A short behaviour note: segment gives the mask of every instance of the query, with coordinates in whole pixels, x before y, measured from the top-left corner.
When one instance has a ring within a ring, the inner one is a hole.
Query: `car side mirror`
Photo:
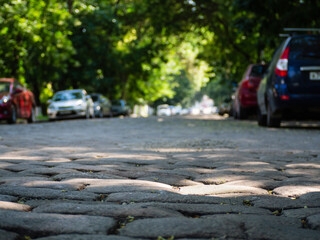
[[[52,103],[52,99],[49,99],[47,102],[48,105]]]

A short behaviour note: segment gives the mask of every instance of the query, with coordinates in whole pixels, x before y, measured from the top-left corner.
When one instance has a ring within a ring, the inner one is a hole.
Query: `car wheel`
[[[275,118],[272,114],[271,107],[269,103],[267,109],[267,114],[266,125],[269,127],[280,127],[281,121],[281,119],[277,118]]]
[[[90,112],[88,108],[86,111],[86,113],[85,118],[88,119],[90,118]]]
[[[100,109],[99,114],[98,112],[98,117],[101,118],[103,118],[103,109]]]
[[[240,105],[238,111],[237,116],[239,120],[242,120],[247,118],[246,110],[242,107]]]
[[[12,105],[11,108],[11,115],[9,119],[8,118],[8,123],[11,124],[15,124],[17,120],[17,115],[15,106]]]
[[[27,119],[28,123],[34,123],[36,120],[35,108],[33,106],[31,109],[30,117]]]
[[[259,108],[258,109],[258,115],[257,113],[258,117],[258,125],[261,126],[265,126],[263,127],[267,126],[267,116],[262,114]]]

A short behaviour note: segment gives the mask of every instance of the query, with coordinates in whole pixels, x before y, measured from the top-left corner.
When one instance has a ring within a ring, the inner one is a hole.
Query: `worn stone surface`
[[[169,209],[150,206],[146,205],[136,204],[132,203],[132,204],[121,205],[115,204],[95,204],[95,205],[68,203],[57,203],[55,204],[50,204],[40,205],[39,207],[35,208],[33,212],[52,213],[80,214],[85,215],[103,216],[107,216],[119,218],[124,218],[128,216],[139,217],[147,217],[151,218],[164,217],[173,217],[182,216],[182,214],[176,211]]]
[[[0,210],[0,228],[10,231],[10,230],[14,230],[15,232],[29,234],[29,236],[43,236],[53,234],[65,234],[69,233],[90,234],[105,234],[108,230],[114,226],[115,222],[113,219],[105,217],[82,216],[76,215],[47,214],[39,213],[29,213],[13,211],[8,211]]]
[[[11,232],[3,230],[0,229],[0,240],[18,240],[19,235],[13,232]]]
[[[320,230],[320,214],[316,214],[311,216],[310,215],[307,219],[307,222],[310,227],[311,228],[316,230]]]
[[[89,235],[85,234],[82,235],[78,234],[65,234],[63,235],[51,236],[47,237],[43,237],[34,239],[35,240],[136,240],[136,237],[135,239],[127,237],[112,235],[106,236],[108,235],[101,235],[93,234]]]
[[[58,190],[52,189],[24,187],[13,186],[0,186],[0,193],[27,198],[32,198],[53,199],[63,199],[84,200],[94,200],[98,198],[98,195],[97,195],[93,193],[85,193],[77,191]]]
[[[0,201],[0,209],[7,210],[25,211],[27,211],[25,212],[30,211],[31,211],[31,207],[27,205],[23,204],[14,203],[5,201]]]
[[[249,239],[291,240],[296,239],[320,239],[319,215],[320,203],[320,139],[319,128],[296,125],[290,128],[290,123],[284,123],[282,128],[276,129],[260,128],[254,121],[235,121],[215,116],[202,115],[164,118],[117,118],[59,121],[47,123],[8,125],[0,122],[0,239],[83,240],[91,239],[112,240],[155,240],[159,239],[198,240],[226,239],[230,240]]]

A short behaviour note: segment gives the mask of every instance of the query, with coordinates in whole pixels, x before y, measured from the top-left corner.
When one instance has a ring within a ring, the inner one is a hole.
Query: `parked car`
[[[223,116],[225,114],[229,114],[227,115],[232,116],[233,114],[232,102],[232,98],[230,97],[225,99],[224,100],[219,106],[218,110],[218,114],[221,116]]]
[[[112,107],[111,103],[108,98],[104,97],[102,94],[94,93],[92,94],[90,94],[94,104],[94,113],[95,117],[99,117],[101,118],[105,116],[113,117],[112,116],[112,112],[111,107]]]
[[[320,119],[320,36],[309,34],[307,35],[298,35],[290,36],[284,41],[281,44],[275,53],[265,76],[261,82],[258,92],[258,102],[259,106],[258,123],[260,126],[279,127],[282,120],[301,119]]]
[[[93,102],[90,96],[86,92],[85,90],[81,89],[74,90],[66,90],[57,92],[49,102],[50,105],[48,106],[47,113],[50,120],[66,118],[82,117],[87,118],[94,117],[94,113]]]
[[[117,100],[112,100],[112,105],[111,110],[112,108],[112,114],[115,116],[123,115],[124,116],[128,116],[130,113],[130,109],[125,100],[121,99]]]
[[[16,79],[10,78],[0,78],[0,119],[4,119],[8,121],[8,123],[16,123],[17,118],[27,119],[29,123],[35,122],[36,112],[36,105],[34,96],[32,92],[28,90],[20,83]]]
[[[157,107],[157,116],[171,116],[171,110],[169,105],[167,104],[163,104],[158,106]]]
[[[250,64],[247,68],[235,92],[233,104],[233,115],[235,119],[245,119],[250,114],[256,113],[258,105],[257,102],[257,90],[259,86],[261,80],[266,70],[267,66],[263,64]]]

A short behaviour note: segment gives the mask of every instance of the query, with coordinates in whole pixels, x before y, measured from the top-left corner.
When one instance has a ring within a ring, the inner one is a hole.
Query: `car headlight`
[[[1,100],[0,98],[0,104],[5,103],[7,103],[9,101],[10,97],[11,96],[3,96]]]
[[[56,109],[54,105],[49,105],[48,109],[51,110],[55,110]]]
[[[76,102],[75,106],[82,106],[83,105],[83,101],[81,100],[80,100]]]

